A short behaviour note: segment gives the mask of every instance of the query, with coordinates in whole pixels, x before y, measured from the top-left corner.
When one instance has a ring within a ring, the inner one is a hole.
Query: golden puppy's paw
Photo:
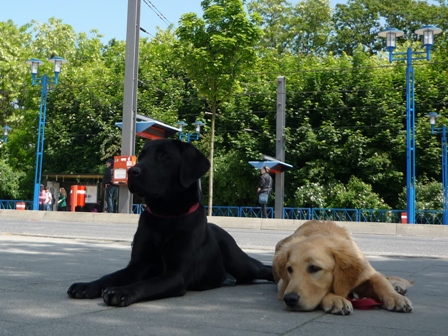
[[[330,293],[328,293],[323,299],[321,303],[321,306],[323,310],[327,313],[329,313],[337,315],[350,315],[353,311],[353,307],[351,302],[344,298],[340,296]]]
[[[394,294],[384,298],[383,301],[383,307],[388,310],[391,311],[399,312],[410,313],[413,309],[411,301],[407,298],[397,293],[394,293]]]
[[[393,276],[388,276],[386,277],[393,287],[396,292],[402,295],[404,295],[407,293],[407,289],[413,285],[413,281],[410,281],[399,277]]]

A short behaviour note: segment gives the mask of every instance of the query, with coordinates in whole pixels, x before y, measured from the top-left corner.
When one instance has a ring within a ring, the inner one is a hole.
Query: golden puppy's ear
[[[278,251],[274,256],[273,263],[274,278],[281,278],[285,280],[288,276],[287,275],[286,265],[288,261],[289,257],[289,248],[284,247]]]
[[[273,263],[273,274],[275,282],[278,283],[278,298],[283,300],[284,293],[289,283],[289,279],[287,270],[286,265],[289,259],[290,251],[289,246],[283,246],[283,248],[277,252],[274,256]]]
[[[333,293],[346,298],[350,291],[358,285],[360,276],[363,272],[364,264],[362,258],[353,247],[353,245],[346,241],[345,242],[336,244],[336,246],[332,248],[332,253],[335,260],[335,268],[333,274]]]

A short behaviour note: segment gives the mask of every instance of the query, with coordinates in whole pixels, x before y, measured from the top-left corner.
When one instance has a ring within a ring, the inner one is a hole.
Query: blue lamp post
[[[439,34],[442,30],[433,26],[424,26],[414,32],[423,36],[423,43],[426,49],[424,52],[414,52],[410,46],[406,52],[398,52],[394,53],[396,46],[396,38],[404,35],[403,31],[394,28],[390,28],[377,34],[386,38],[387,44],[386,48],[389,53],[389,61],[406,61],[407,66],[406,69],[406,172],[407,204],[407,215],[408,223],[415,224],[415,149],[416,145],[415,134],[415,115],[414,86],[414,70],[412,61],[425,59],[430,61],[431,49],[434,43],[434,35]],[[393,57],[398,55],[398,58]]]
[[[443,197],[442,201],[443,209],[443,224],[448,226],[448,166],[447,164],[448,160],[447,141],[446,130],[446,126],[442,124],[442,127],[437,128],[435,127],[436,119],[441,116],[435,112],[431,112],[426,115],[429,119],[432,134],[441,134],[442,159],[442,191]]]
[[[58,82],[58,78],[62,65],[68,62],[60,57],[56,56],[47,60],[54,64],[54,76],[50,77],[45,74],[41,77],[37,77],[39,66],[45,64],[40,59],[33,58],[25,62],[31,66],[32,81],[32,85],[41,84],[41,94],[38,127],[38,134],[36,148],[36,161],[34,185],[33,210],[39,210],[39,202],[40,186],[42,174],[42,166],[44,145],[46,116],[47,96],[49,90],[49,86],[53,84],[56,85]]]
[[[4,143],[7,143],[8,141],[8,135],[11,130],[12,132],[12,128],[6,125],[2,127],[4,131]]]
[[[185,132],[184,131],[184,127],[187,126],[187,123],[183,121],[179,121],[177,124],[179,129],[180,129],[179,136],[179,140],[184,140],[182,141],[190,142],[194,140],[198,140],[200,139],[200,135],[201,127],[205,124],[201,121],[197,120],[191,125],[195,126],[195,133]]]

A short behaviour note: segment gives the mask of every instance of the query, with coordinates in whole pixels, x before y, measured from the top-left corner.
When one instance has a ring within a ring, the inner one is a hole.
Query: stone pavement
[[[410,314],[394,313],[379,309],[365,311],[355,310],[351,316],[333,316],[318,310],[311,312],[290,312],[285,309],[283,303],[276,298],[276,285],[264,282],[243,286],[227,287],[201,292],[188,292],[185,296],[135,304],[125,308],[115,308],[106,306],[101,299],[87,300],[76,300],[67,298],[66,291],[72,282],[92,280],[125,266],[129,260],[131,247],[128,242],[118,242],[83,239],[65,239],[50,237],[37,237],[9,234],[2,231],[0,222],[0,335],[62,335],[66,336],[77,335],[113,336],[118,335],[165,335],[169,336],[198,335],[304,335],[387,336],[448,335],[448,285],[448,259],[428,258],[369,256],[369,260],[377,270],[386,274],[402,276],[414,280],[416,284],[407,292],[415,310]],[[249,254],[266,263],[272,263],[273,250],[246,250]]]

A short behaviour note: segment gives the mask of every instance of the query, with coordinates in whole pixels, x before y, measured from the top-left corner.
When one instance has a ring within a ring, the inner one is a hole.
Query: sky
[[[3,0],[0,9],[0,22],[10,20],[17,26],[21,26],[34,20],[45,23],[51,17],[61,19],[63,23],[71,25],[77,33],[83,32],[88,33],[92,29],[96,29],[103,35],[102,42],[106,43],[113,38],[120,40],[126,40],[127,10],[128,0],[76,0],[72,1],[50,0],[39,1],[31,0]],[[158,27],[165,29],[169,26],[166,22],[172,23],[176,28],[181,15],[190,12],[195,12],[202,17],[201,0],[141,0],[140,26],[154,36]],[[345,0],[331,0],[332,7],[336,3],[345,3]],[[150,36],[140,31],[140,37],[150,37]],[[294,3],[299,1],[289,0]]]

